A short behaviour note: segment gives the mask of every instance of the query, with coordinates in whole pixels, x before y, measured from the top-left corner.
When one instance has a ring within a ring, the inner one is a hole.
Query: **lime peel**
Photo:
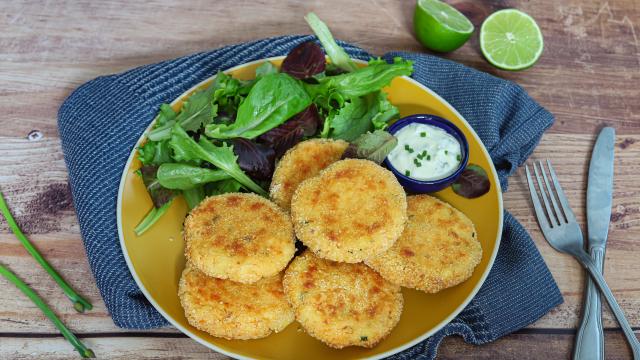
[[[450,5],[438,0],[417,0],[414,16],[414,28],[417,39],[426,47],[432,50],[442,52],[450,52],[462,46],[469,38],[474,30],[474,26],[465,15]]]

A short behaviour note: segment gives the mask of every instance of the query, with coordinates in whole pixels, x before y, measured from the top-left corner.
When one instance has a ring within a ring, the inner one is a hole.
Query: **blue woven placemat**
[[[155,64],[140,67],[124,73],[97,78],[79,87],[63,102],[58,115],[58,124],[74,202],[87,255],[98,287],[115,324],[124,328],[146,329],[167,325],[167,321],[152,307],[136,285],[128,269],[119,245],[116,222],[116,202],[120,177],[128,157],[140,135],[156,115],[159,104],[171,101],[197,83],[217,72],[239,64],[272,56],[286,55],[290,49],[304,41],[315,40],[314,36],[284,36],[230,46]],[[397,55],[414,61],[415,72],[412,77],[440,95],[456,108],[471,124],[487,148],[497,169],[503,190],[507,189],[507,177],[530,155],[543,133],[553,122],[552,115],[529,97],[523,89],[515,84],[438,57],[414,53],[392,52],[382,56],[389,61]],[[505,212],[502,242],[494,265],[486,281],[474,299],[453,321],[427,340],[393,357],[397,359],[434,358],[439,344],[446,335],[459,334],[469,343],[483,344],[528,325],[562,302],[562,297],[548,269],[527,232],[509,213]],[[370,55],[359,48],[346,43],[340,43],[352,57],[366,60]]]

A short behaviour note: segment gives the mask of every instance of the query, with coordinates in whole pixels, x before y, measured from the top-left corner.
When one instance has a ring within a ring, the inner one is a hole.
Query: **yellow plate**
[[[185,317],[177,295],[178,281],[185,264],[182,235],[182,224],[187,212],[186,203],[180,198],[176,199],[167,213],[149,230],[139,237],[134,234],[134,228],[150,209],[152,204],[143,183],[134,172],[141,165],[133,150],[125,167],[120,184],[117,206],[117,219],[121,247],[130,270],[139,287],[154,307],[175,327],[202,344],[214,350],[236,358],[311,359],[327,359],[382,358],[401,351],[418,343],[436,332],[453,319],[469,302],[477,292],[488,274],[496,256],[502,231],[502,197],[496,171],[485,148],[472,128],[454,108],[432,91],[408,77],[401,77],[394,80],[386,90],[392,103],[398,107],[402,116],[420,113],[434,114],[450,120],[464,131],[469,143],[470,163],[480,164],[488,172],[491,183],[491,191],[479,198],[471,200],[460,197],[447,188],[435,195],[462,211],[474,222],[483,251],[482,259],[469,280],[457,286],[432,295],[409,289],[403,289],[405,304],[401,320],[389,337],[372,349],[352,347],[340,350],[332,349],[305,334],[298,323],[294,322],[281,332],[259,340],[242,340],[232,341],[214,337],[189,325]],[[240,79],[252,79],[255,75],[255,68],[268,59],[279,66],[284,57],[276,57],[240,65],[226,72]],[[181,107],[182,101],[196,89],[208,85],[213,77],[204,81],[182,95],[171,104],[176,111]],[[138,145],[143,141],[144,136],[139,140]]]

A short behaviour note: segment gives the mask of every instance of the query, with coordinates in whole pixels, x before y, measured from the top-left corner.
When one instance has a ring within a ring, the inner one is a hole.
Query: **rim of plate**
[[[230,352],[207,341],[183,326],[165,312],[150,294],[138,276],[132,262],[125,245],[122,224],[122,196],[127,173],[135,156],[135,150],[144,139],[154,122],[155,117],[137,141],[123,169],[120,181],[116,206],[118,235],[122,252],[130,272],[137,285],[150,303],[169,323],[188,336],[199,343],[211,349],[228,356],[239,359],[255,359]],[[487,266],[479,281],[467,297],[450,315],[427,332],[404,344],[383,353],[372,356],[368,359],[381,359],[398,353],[416,345],[434,334],[455,318],[469,303],[475,296],[485,281],[494,264],[501,241],[503,225],[503,216],[499,216],[499,221],[494,249]],[[430,89],[410,77],[401,76],[428,93],[442,103],[462,121],[470,131],[473,137],[479,144],[486,157],[491,159],[485,146],[475,131],[462,115],[444,99]],[[492,171],[493,180],[497,190],[499,214],[503,214],[503,200],[501,187],[493,161],[489,161]],[[275,56],[241,64],[222,71],[226,73],[233,71],[239,68],[266,61],[281,60],[286,56]],[[172,105],[199,87],[215,78],[215,74],[190,88],[171,102]],[[367,64],[367,62],[358,59],[353,59],[356,63]]]

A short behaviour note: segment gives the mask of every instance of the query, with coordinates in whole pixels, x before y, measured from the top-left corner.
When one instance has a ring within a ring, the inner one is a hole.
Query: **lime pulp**
[[[544,47],[542,34],[534,19],[525,13],[514,9],[506,9],[495,12],[483,22],[480,32],[480,45],[482,53],[491,64],[499,68],[507,70],[520,70],[528,68],[535,64],[541,55]]]

